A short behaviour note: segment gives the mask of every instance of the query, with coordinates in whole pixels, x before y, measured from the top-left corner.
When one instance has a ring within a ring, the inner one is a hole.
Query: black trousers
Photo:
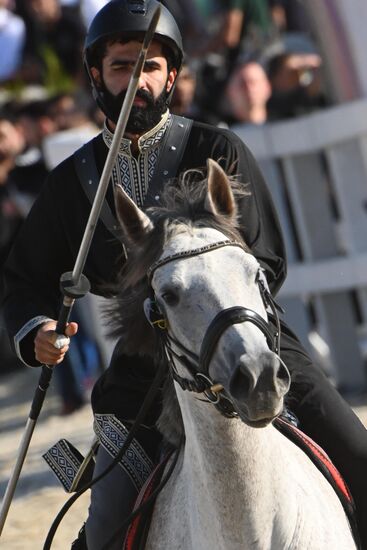
[[[357,519],[363,546],[367,550],[367,431],[349,406],[343,399],[318,366],[314,365],[298,339],[286,325],[282,322],[281,356],[290,371],[292,381],[287,405],[296,415],[300,423],[300,428],[320,445],[324,449],[341,473],[347,483],[355,501],[357,509]],[[151,359],[139,356],[129,357],[117,346],[109,368],[97,383],[93,391],[92,400],[94,412],[115,414],[120,420],[131,422],[139,410],[154,375],[154,369]],[[154,434],[154,425],[160,413],[161,404],[159,396],[150,411],[148,420]],[[161,441],[158,433],[156,439],[152,437],[146,451],[151,456],[157,453]]]

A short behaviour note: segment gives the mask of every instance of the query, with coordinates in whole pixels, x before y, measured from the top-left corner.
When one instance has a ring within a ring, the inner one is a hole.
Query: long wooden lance
[[[58,335],[64,335],[65,331],[75,300],[86,295],[91,288],[88,279],[82,274],[105,197],[113,168],[118,154],[121,138],[123,137],[138,87],[141,74],[144,67],[149,46],[154,36],[160,15],[161,8],[157,6],[145,35],[141,50],[134,67],[119,116],[111,144],[102,173],[75,263],[73,271],[62,274],[60,281],[60,285],[63,296],[63,300],[55,330]],[[29,446],[37,420],[41,410],[53,373],[53,368],[48,365],[43,365],[37,388],[34,395],[24,433],[20,444],[16,461],[5,492],[0,513],[0,537],[2,532]]]

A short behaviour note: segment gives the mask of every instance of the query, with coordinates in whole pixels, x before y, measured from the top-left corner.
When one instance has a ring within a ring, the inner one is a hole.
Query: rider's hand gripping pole
[[[73,271],[65,273],[61,276],[60,285],[64,298],[57,322],[56,333],[63,335],[70,316],[75,299],[82,297],[89,291],[89,282],[82,273],[107,190],[113,167],[117,157],[121,139],[124,134],[139,83],[140,76],[143,70],[149,46],[154,36],[160,15],[160,6],[154,13],[147,31],[127,89],[125,97],[116,126],[114,134],[85,230]],[[33,399],[30,412],[20,445],[15,465],[7,486],[0,512],[0,537],[2,532],[21,471],[38,417],[42,408],[45,396],[52,377],[52,367],[44,365]]]

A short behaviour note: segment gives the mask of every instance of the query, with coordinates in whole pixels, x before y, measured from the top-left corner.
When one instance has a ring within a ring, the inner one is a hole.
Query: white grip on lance
[[[146,60],[147,52],[154,35],[157,26],[162,7],[158,6],[153,15],[147,31],[127,89],[125,97],[116,126],[111,144],[104,167],[82,240],[72,274],[72,281],[77,286],[81,276],[89,250],[95,229],[97,224],[112,172],[118,153],[121,140],[124,134],[128,120],[133,104],[138,87],[141,74]]]

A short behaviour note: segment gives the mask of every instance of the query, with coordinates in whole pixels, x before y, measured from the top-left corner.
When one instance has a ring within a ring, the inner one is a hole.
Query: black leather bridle
[[[237,241],[227,239],[198,248],[180,252],[162,258],[153,263],[147,272],[148,279],[151,290],[151,296],[149,300],[149,312],[145,311],[149,321],[158,331],[163,341],[172,375],[183,390],[204,394],[207,400],[216,406],[224,416],[237,416],[232,403],[224,391],[223,385],[212,382],[209,373],[209,365],[219,339],[225,330],[232,325],[245,322],[250,322],[259,328],[264,335],[271,350],[279,355],[280,325],[278,313],[281,309],[276,303],[267,287],[266,280],[261,267],[259,266],[256,278],[262,299],[266,309],[270,307],[276,326],[275,333],[269,323],[253,310],[240,306],[230,307],[219,312],[214,318],[207,329],[202,342],[199,356],[188,349],[171,335],[169,334],[167,322],[157,303],[151,283],[154,272],[159,268],[173,261],[202,254],[226,246],[236,246],[247,252],[243,244]],[[188,371],[192,378],[185,378],[179,375],[174,362],[179,361]],[[173,349],[172,345],[183,352],[183,356]]]

